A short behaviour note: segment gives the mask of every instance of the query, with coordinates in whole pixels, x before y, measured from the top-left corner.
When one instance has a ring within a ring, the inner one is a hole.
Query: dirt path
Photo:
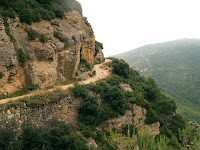
[[[111,62],[111,60],[107,59],[106,58],[105,62],[104,62],[100,64],[94,65],[93,70],[91,71],[96,71],[96,75],[94,75],[94,76],[87,79],[83,81],[80,81],[79,84],[83,84],[81,85],[92,83],[102,79],[105,78],[110,75],[110,71],[105,69],[104,64],[109,63],[107,62]],[[0,104],[4,104],[11,101],[15,101],[21,99],[33,96],[38,94],[38,92],[34,92],[32,93],[16,97],[4,99],[0,100]],[[44,92],[51,92],[57,89],[58,88],[62,90],[66,90],[71,87],[73,87],[73,84],[68,84],[70,85],[59,86],[55,86],[54,88],[42,91],[42,92],[46,93]]]

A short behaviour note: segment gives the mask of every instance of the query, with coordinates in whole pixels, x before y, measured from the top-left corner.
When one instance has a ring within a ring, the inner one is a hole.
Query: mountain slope
[[[152,77],[157,83],[164,93],[165,92],[176,99],[180,108],[182,113],[186,120],[195,120],[200,122],[200,99],[199,101],[200,93],[200,78],[199,80],[200,74],[200,58],[199,60],[200,52],[200,40],[196,39],[182,39],[168,42],[149,45],[144,46],[128,52],[120,54],[115,57],[123,59],[129,63],[131,67],[141,72],[141,74],[147,77]]]

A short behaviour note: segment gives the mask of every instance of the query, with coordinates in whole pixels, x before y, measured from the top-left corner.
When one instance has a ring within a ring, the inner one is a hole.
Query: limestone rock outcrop
[[[120,131],[121,131],[128,125],[135,124],[133,125],[137,128],[138,132],[141,132],[145,130],[145,129],[150,131],[151,136],[154,137],[160,133],[159,126],[160,128],[160,123],[158,122],[154,123],[150,125],[145,124],[147,110],[146,109],[141,107],[134,104],[134,105],[130,106],[133,108],[131,110],[127,110],[125,114],[122,116],[118,116],[120,117],[110,119],[104,124],[104,128],[108,131],[110,130],[110,127],[115,128]]]
[[[124,83],[120,83],[119,86],[122,90],[129,92],[133,92],[133,91],[129,84]]]
[[[21,89],[24,85],[32,83],[34,84],[38,84],[42,87],[51,86],[63,81],[64,80],[72,78],[76,75],[80,60],[80,58],[87,60],[88,63],[93,64],[95,59],[95,37],[93,33],[92,28],[85,23],[85,18],[75,11],[66,14],[63,19],[57,18],[51,21],[43,20],[37,23],[32,23],[32,25],[22,24],[17,16],[15,19],[8,19],[9,26],[10,30],[10,38],[6,33],[4,24],[4,20],[0,17],[0,72],[3,73],[3,78],[0,78],[0,95],[2,94],[11,93]],[[20,57],[17,51],[19,50],[20,48],[28,58],[25,63],[20,62]],[[35,36],[35,40],[30,40],[27,31],[34,31]],[[57,33],[61,36],[61,40],[55,37],[55,33]],[[45,42],[41,42],[41,36],[45,37]]]
[[[22,123],[30,123],[37,126],[42,126],[53,118],[58,118],[58,119],[63,121],[67,124],[68,123],[72,124],[76,124],[78,119],[78,112],[77,110],[81,102],[82,101],[73,98],[69,96],[61,100],[56,104],[52,105],[45,105],[37,107],[28,107],[24,102],[24,106],[18,107],[20,108],[15,108],[13,107],[5,111],[1,111],[0,114],[0,123],[3,122],[5,122],[11,120],[15,120],[16,124],[20,127],[24,124]]]
[[[96,63],[100,63],[104,61],[104,55],[102,49],[103,48],[99,48],[99,50],[96,55],[95,57],[95,61]]]

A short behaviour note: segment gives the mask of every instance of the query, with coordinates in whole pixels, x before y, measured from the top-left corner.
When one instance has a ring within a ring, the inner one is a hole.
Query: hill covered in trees
[[[149,45],[144,46],[128,52],[121,54],[115,56],[125,60],[129,63],[131,67],[139,71],[141,75],[153,78],[161,89],[162,91],[175,98],[177,102],[182,114],[187,121],[194,120],[200,122],[200,64],[200,58],[199,60],[200,52],[200,40],[196,39],[183,39],[179,40],[167,42]]]

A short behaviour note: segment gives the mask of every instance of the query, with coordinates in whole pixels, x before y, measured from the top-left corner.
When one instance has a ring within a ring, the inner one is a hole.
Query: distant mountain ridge
[[[131,51],[116,55],[115,57],[123,59],[129,63],[131,67],[139,71],[143,75],[147,77],[152,77],[157,83],[164,93],[165,92],[176,99],[180,108],[182,113],[186,120],[195,120],[200,122],[200,98],[199,100],[200,94],[200,58],[199,60],[200,52],[200,39],[180,39],[178,40],[148,45],[143,46],[138,48]]]

